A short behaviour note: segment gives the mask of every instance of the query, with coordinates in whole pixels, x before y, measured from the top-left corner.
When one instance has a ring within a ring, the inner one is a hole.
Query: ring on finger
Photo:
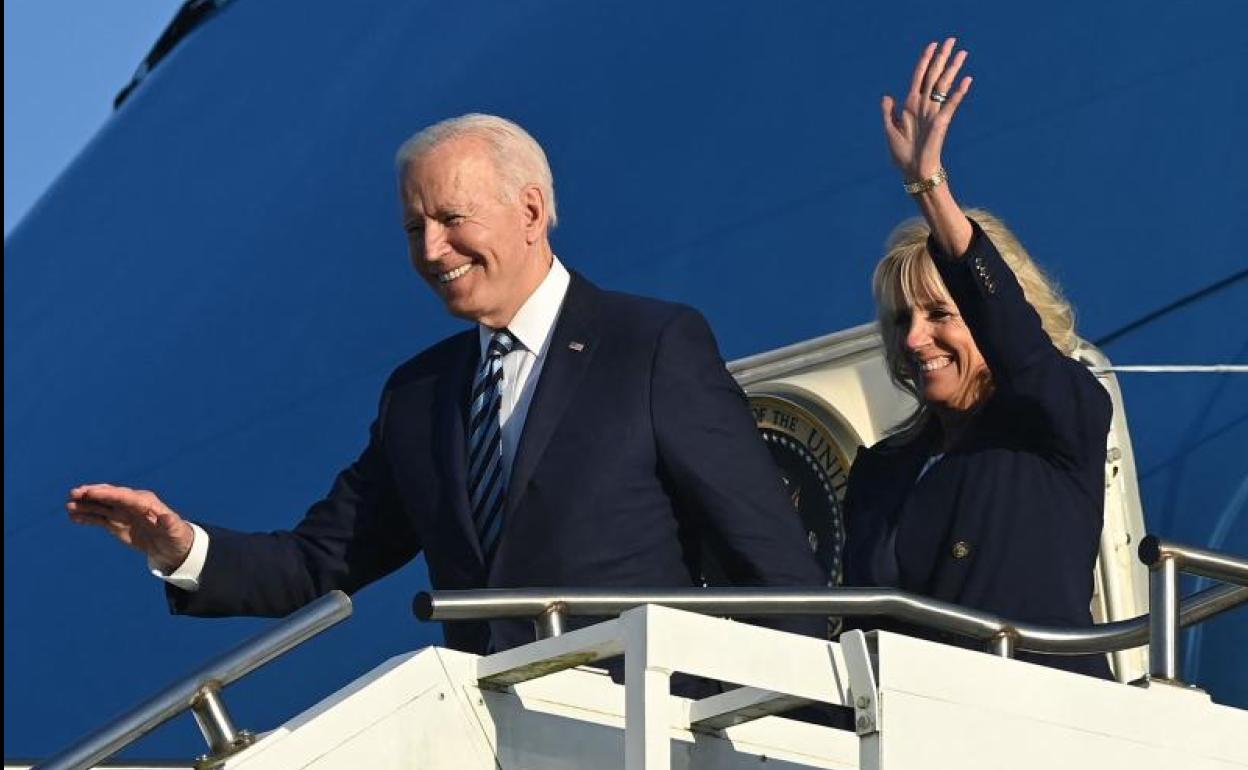
[[[949,94],[946,92],[938,90],[933,90],[930,95],[931,100],[940,104],[948,102],[949,98]]]

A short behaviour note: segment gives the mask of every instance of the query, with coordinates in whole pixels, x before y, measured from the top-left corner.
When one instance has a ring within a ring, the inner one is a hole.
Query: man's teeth
[[[920,369],[924,372],[928,372],[943,368],[951,363],[951,358],[947,357],[940,357],[921,362],[920,363]]]
[[[467,263],[455,269],[439,274],[438,279],[440,283],[445,284],[455,280],[470,271],[473,266],[473,263]]]

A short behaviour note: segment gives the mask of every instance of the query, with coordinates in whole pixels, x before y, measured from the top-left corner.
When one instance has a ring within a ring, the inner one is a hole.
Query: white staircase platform
[[[1165,685],[1134,687],[887,633],[845,634],[841,645],[656,606],[645,606],[601,624],[484,658],[437,648],[393,658],[232,757],[224,767],[250,770],[364,768],[381,770],[623,768],[630,770],[769,768],[861,768],[875,770],[1042,768],[1223,769],[1248,767],[1248,712],[1215,704],[1200,691]],[[778,699],[802,699],[855,707],[857,733],[809,724],[777,716],[760,716]],[[669,679],[677,671],[739,684],[748,687],[696,702],[668,695]],[[623,652],[629,686],[616,685],[603,671],[577,666]]]

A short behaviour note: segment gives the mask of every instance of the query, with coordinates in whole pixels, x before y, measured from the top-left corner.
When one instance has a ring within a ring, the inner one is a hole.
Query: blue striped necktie
[[[493,333],[484,357],[474,379],[469,412],[469,434],[468,491],[475,529],[487,564],[491,561],[501,535],[506,494],[503,466],[500,413],[503,375],[502,358],[517,346],[517,340],[506,328]]]

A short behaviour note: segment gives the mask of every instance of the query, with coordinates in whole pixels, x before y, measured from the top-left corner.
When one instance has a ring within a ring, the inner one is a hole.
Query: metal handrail
[[[211,760],[247,744],[249,734],[234,729],[218,696],[221,689],[348,617],[352,611],[351,599],[342,591],[333,591],[291,614],[275,627],[256,636],[212,661],[38,766],[39,770],[78,770],[96,765],[183,711],[194,710],[196,719],[209,742]]]
[[[196,764],[186,760],[166,759],[132,759],[130,760],[117,760],[103,761],[94,765],[94,770],[196,770]],[[4,770],[35,770],[39,764],[39,760],[19,758],[4,758]]]
[[[117,760],[100,762],[92,766],[94,770],[196,770],[198,763],[182,760],[138,759],[134,760]],[[2,770],[35,770],[38,766],[38,760],[19,758],[5,758]]]
[[[684,589],[612,591],[602,590],[500,589],[423,592],[417,595],[413,608],[419,619],[454,621],[511,618],[537,618],[561,613],[568,616],[613,617],[641,605],[653,604],[704,614],[751,618],[794,615],[884,616],[991,643],[1004,635],[1014,638],[1013,650],[1065,655],[1101,653],[1139,646],[1149,639],[1148,616],[1083,628],[1064,628],[1009,621],[996,615],[894,589],[860,588],[822,588],[800,589],[778,588],[692,588]],[[1248,588],[1237,586],[1216,586],[1190,597],[1183,605],[1180,621],[1186,627],[1248,601]]]
[[[1248,560],[1232,555],[1166,541],[1150,535],[1141,542],[1138,557],[1150,567],[1150,613],[1136,618],[1084,628],[1064,628],[1009,621],[996,615],[894,589],[868,588],[785,588],[629,590],[494,589],[490,590],[422,592],[413,600],[413,611],[420,620],[479,620],[521,617],[533,618],[539,638],[561,634],[567,616],[612,617],[644,604],[655,604],[699,613],[751,618],[792,615],[881,616],[980,640],[994,654],[1011,658],[1018,651],[1068,655],[1114,652],[1148,643],[1150,658],[1149,680],[1181,685],[1178,630],[1248,602]],[[1180,571],[1230,582],[1201,592],[1180,603],[1177,578]]]
[[[1150,677],[1177,683],[1177,628],[1193,624],[1248,602],[1248,561],[1222,553],[1171,543],[1149,535],[1140,545],[1139,556],[1153,570],[1151,614],[1088,628],[1062,628],[1009,621],[998,616],[898,590],[871,588],[775,588],[628,590],[493,589],[487,590],[421,592],[412,603],[415,614],[422,620],[477,620],[526,617],[533,619],[544,637],[562,634],[565,616],[615,616],[640,605],[655,604],[706,614],[751,617],[791,615],[884,616],[985,641],[989,650],[1009,658],[1017,651],[1067,655],[1110,652],[1150,643]],[[235,729],[220,697],[221,689],[348,617],[352,610],[351,599],[335,590],[287,617],[279,625],[236,647],[37,767],[47,770],[74,770],[92,767],[185,710],[192,710],[211,748],[203,763],[214,764],[250,743],[250,734]],[[1180,605],[1177,595],[1178,571],[1231,582],[1195,594]]]
[[[1234,583],[1241,587],[1248,586],[1248,561],[1217,552],[1162,540],[1150,534],[1141,541],[1138,552],[1139,558],[1150,567],[1150,622],[1149,679],[1181,685],[1178,606],[1179,587],[1178,574],[1182,572]]]
[[[1181,572],[1223,581],[1243,586],[1248,586],[1248,561],[1219,552],[1171,542],[1149,535],[1140,542],[1138,553],[1141,561],[1150,567],[1157,567],[1163,559],[1172,558],[1177,560]]]

